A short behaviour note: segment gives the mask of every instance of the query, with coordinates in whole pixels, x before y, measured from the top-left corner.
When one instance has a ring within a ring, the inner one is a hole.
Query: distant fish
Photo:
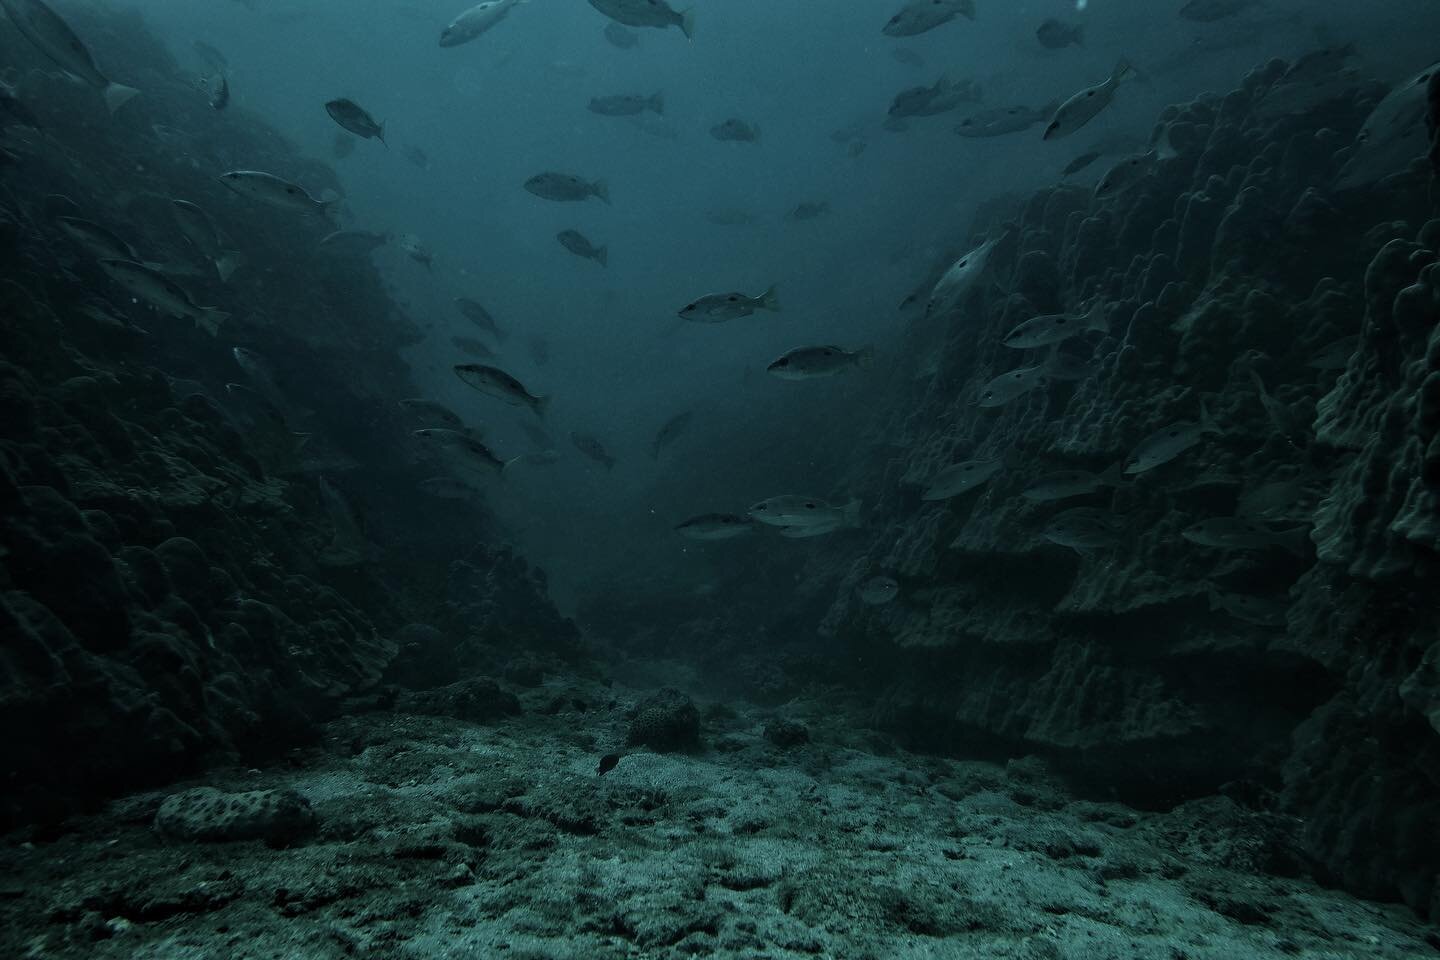
[[[689,539],[704,541],[714,541],[730,539],[754,533],[757,529],[755,524],[747,517],[731,514],[710,513],[693,517],[681,523],[674,528],[680,535]]]
[[[587,0],[592,7],[613,20],[630,27],[641,27],[666,28],[672,26],[678,26],[687,39],[693,38],[695,26],[695,15],[693,10],[677,12],[664,0]]]
[[[1286,480],[1273,481],[1248,489],[1238,498],[1235,512],[1236,516],[1249,518],[1282,516],[1294,511],[1304,493],[1305,483],[1302,477],[1297,476]]]
[[[572,431],[570,438],[574,446],[588,458],[603,464],[607,471],[612,469],[618,461],[607,452],[601,441],[590,435]]]
[[[1200,421],[1180,421],[1166,426],[1142,440],[1126,459],[1125,474],[1130,475],[1145,472],[1169,462],[1200,443],[1206,434],[1219,435],[1222,431],[1211,418],[1202,401]]]
[[[430,169],[431,163],[426,153],[420,147],[413,145],[407,145],[402,148],[402,154],[414,165],[424,170]]]
[[[429,247],[422,241],[420,237],[412,233],[404,233],[397,238],[397,246],[411,259],[425,266],[427,270],[433,270],[433,254]]]
[[[230,102],[230,91],[227,75],[222,72],[200,81],[207,94],[207,103],[214,109],[218,111],[224,110]]]
[[[1085,169],[1102,156],[1100,151],[1088,151],[1077,156],[1062,169],[1061,176],[1066,177]]]
[[[327,215],[333,207],[334,200],[316,200],[302,188],[279,177],[261,171],[247,170],[234,170],[221,175],[220,181],[235,192],[247,197],[289,210]]]
[[[638,35],[617,21],[612,21],[606,24],[603,33],[606,40],[612,45],[620,49],[633,49],[639,46],[640,40]]]
[[[406,398],[398,401],[398,406],[416,422],[426,426],[439,425],[450,429],[461,430],[465,428],[460,417],[447,407],[436,401],[424,398]]]
[[[1127,60],[1121,59],[1117,63],[1110,76],[1103,82],[1081,90],[1061,104],[1043,135],[1043,140],[1054,140],[1073,134],[1088,123],[1112,102],[1117,86],[1133,70]]]
[[[170,202],[171,213],[181,231],[200,254],[212,264],[221,282],[227,282],[236,270],[246,262],[244,255],[236,251],[224,249],[219,229],[206,211],[193,202],[172,198]]]
[[[1044,363],[1036,365],[1012,370],[995,377],[983,386],[980,391],[978,405],[982,408],[999,408],[1045,384],[1047,375],[1047,367]]]
[[[1179,11],[1178,16],[1185,20],[1208,23],[1232,17],[1250,7],[1258,5],[1262,0],[1189,0]]]
[[[987,138],[1001,136],[1026,130],[1038,123],[1043,122],[1054,113],[1054,106],[1037,109],[1020,106],[1002,108],[992,108],[975,113],[955,127],[955,132],[964,138]]]
[[[882,575],[874,577],[866,581],[856,589],[856,593],[863,603],[873,606],[878,606],[888,604],[898,596],[900,588],[898,582],[892,577]]]
[[[1223,611],[1238,619],[1258,626],[1275,627],[1284,627],[1287,622],[1288,604],[1266,598],[1250,595],[1221,591],[1210,585],[1207,589],[1207,595],[1211,611]]]
[[[1093,493],[1105,487],[1119,486],[1123,482],[1122,463],[1117,462],[1100,474],[1082,470],[1069,470],[1052,472],[1041,477],[1020,493],[1022,497],[1033,502],[1052,502]]]
[[[193,320],[197,326],[213,336],[218,334],[220,326],[230,315],[216,308],[196,305],[187,293],[164,275],[144,264],[122,259],[101,259],[98,264],[108,276],[129,293],[165,314]]]
[[[384,125],[378,122],[364,109],[350,99],[340,98],[326,102],[324,106],[327,112],[334,121],[346,130],[363,138],[376,138],[384,145]]]
[[[62,216],[55,219],[62,232],[96,259],[115,259],[139,262],[139,255],[126,241],[105,227],[91,221],[76,217]]]
[[[453,368],[457,376],[469,386],[512,405],[527,406],[538,416],[543,417],[548,401],[548,397],[538,397],[531,394],[520,381],[504,371],[495,367],[478,364],[460,364]]]
[[[1085,507],[1065,511],[1052,517],[1042,531],[1042,537],[1055,544],[1067,547],[1086,557],[1091,557],[1098,552],[1119,546],[1120,534],[1115,517],[1103,511]]]
[[[750,316],[759,310],[780,311],[776,285],[772,284],[764,293],[753,297],[741,292],[731,292],[706,295],[682,307],[678,312],[678,316],[688,321],[710,323],[721,323]]]
[[[1309,526],[1302,526],[1282,531],[1276,531],[1255,520],[1239,517],[1219,517],[1199,522],[1182,531],[1182,535],[1186,540],[1199,545],[1220,549],[1261,549],[1272,546],[1281,548],[1298,556],[1303,556],[1309,543]]]
[[[768,525],[784,527],[800,527],[813,526],[828,527],[841,526],[854,527],[859,525],[861,506],[860,500],[853,500],[839,508],[817,498],[794,495],[782,495],[758,502],[750,507],[748,514],[750,518]]]
[[[755,215],[747,210],[732,208],[723,208],[707,210],[705,217],[708,222],[720,226],[736,226],[754,223],[757,219]]]
[[[1310,432],[1310,426],[1297,411],[1295,407],[1287,404],[1271,394],[1266,387],[1260,374],[1252,367],[1247,372],[1255,388],[1261,405],[1277,434],[1293,445],[1299,447],[1304,446]]]
[[[652,442],[651,451],[653,459],[658,459],[662,451],[673,443],[687,430],[692,418],[692,411],[685,411],[671,417],[661,426]]]
[[[19,97],[16,88],[0,78],[0,128],[11,125],[23,125],[37,130],[41,129],[41,125],[31,110]]]
[[[603,775],[616,767],[623,755],[611,753],[601,757],[597,767],[597,775]]]
[[[1048,18],[1036,29],[1036,37],[1040,44],[1048,49],[1062,49],[1070,45],[1083,46],[1084,36],[1084,29],[1081,25],[1067,23],[1055,18]]]
[[[849,351],[834,345],[824,345],[793,349],[767,366],[767,371],[778,378],[795,381],[811,380],[833,376],[855,368],[867,367],[873,363],[874,349],[868,346],[855,351]]]
[[[979,101],[981,97],[980,87],[972,79],[953,80],[948,73],[940,76],[934,84],[911,87],[903,90],[894,97],[888,111],[888,116],[897,118],[937,115],[954,109],[963,103]]]
[[[1003,469],[1005,463],[1003,459],[985,459],[959,462],[943,468],[927,480],[921,499],[927,501],[937,501],[955,497],[981,486]]]
[[[69,74],[100,90],[109,111],[113,113],[141,91],[134,88],[113,82],[101,73],[88,49],[63,19],[41,0],[0,0],[0,4],[17,30],[37,48]]]
[[[658,115],[664,115],[664,99],[662,93],[658,92],[648,97],[636,94],[622,94],[593,98],[589,101],[588,108],[591,112],[607,116],[633,116],[649,110]]]
[[[442,30],[439,41],[440,47],[454,47],[473,40],[496,25],[508,15],[512,8],[527,0],[487,0],[464,11]]]
[[[456,297],[453,301],[460,313],[481,329],[489,333],[502,343],[509,334],[500,328],[488,310],[478,302],[468,297]]]
[[[831,208],[828,201],[805,201],[796,205],[787,215],[790,220],[800,222],[817,219],[829,213]]]
[[[1053,314],[1034,317],[1021,323],[1011,330],[1001,341],[1003,345],[1016,349],[1028,349],[1056,344],[1081,334],[1092,332],[1108,332],[1109,324],[1103,299],[1098,297],[1085,313],[1078,316],[1066,314]]]
[[[443,428],[424,428],[411,432],[416,438],[434,444],[446,452],[460,465],[470,467],[479,467],[501,476],[512,461],[502,460],[484,443],[469,432]]]
[[[490,347],[478,339],[462,336],[453,336],[451,342],[457,350],[469,356],[484,360],[493,359],[497,356]]]
[[[932,289],[926,305],[926,317],[954,309],[967,296],[987,270],[990,258],[1000,238],[990,238],[957,259],[941,276]]]
[[[537,197],[558,202],[580,202],[595,196],[608,205],[610,201],[608,186],[604,181],[587,181],[575,175],[548,171],[531,177],[523,184],[526,190]]]
[[[1142,153],[1133,154],[1123,158],[1114,165],[1097,184],[1093,196],[1098,199],[1108,199],[1122,194],[1145,178],[1157,168],[1160,158],[1160,151],[1153,149]]]
[[[975,0],[912,0],[887,21],[881,32],[886,35],[895,37],[914,36],[926,32],[951,21],[958,15],[973,21],[975,17]]]
[[[608,248],[604,245],[596,246],[584,235],[575,229],[568,229],[558,233],[555,238],[566,250],[582,258],[593,260],[603,266],[608,265]]]
[[[714,139],[722,141],[755,143],[759,142],[761,135],[758,125],[736,118],[730,118],[711,127],[710,134]]]

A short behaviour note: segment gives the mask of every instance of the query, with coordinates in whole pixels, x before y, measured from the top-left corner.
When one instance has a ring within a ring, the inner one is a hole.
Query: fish
[[[658,115],[664,115],[664,98],[660,91],[648,97],[636,94],[623,94],[594,98],[589,101],[588,108],[591,112],[607,116],[633,116],[648,110]]]
[[[1199,522],[1182,531],[1182,537],[1192,543],[1217,549],[1262,549],[1275,546],[1298,556],[1304,556],[1309,540],[1309,526],[1301,526],[1281,531],[1276,531],[1253,519],[1242,517],[1218,517]]]
[[[993,108],[980,111],[967,118],[954,128],[957,135],[968,138],[985,138],[1001,136],[1026,130],[1050,117],[1058,107],[1053,105],[1036,109],[1019,105],[1003,108]]]
[[[113,259],[140,262],[139,256],[129,244],[107,228],[88,220],[69,216],[56,217],[56,222],[62,231],[95,259]]]
[[[588,458],[603,464],[607,471],[612,469],[618,461],[607,452],[602,443],[596,438],[587,434],[572,431],[570,437],[572,445]]]
[[[558,202],[579,202],[595,197],[607,204],[611,203],[607,184],[603,181],[590,182],[574,175],[556,172],[546,172],[530,177],[524,184],[525,189],[537,197]]]
[[[687,39],[693,39],[695,27],[695,14],[692,8],[679,13],[664,0],[587,0],[593,8],[615,21],[630,27],[650,27],[663,29],[672,26],[678,27]]]
[[[442,30],[439,40],[439,47],[454,47],[472,41],[504,20],[512,9],[528,0],[487,0],[464,11]]]
[[[734,226],[750,224],[755,222],[758,218],[752,213],[742,209],[714,209],[706,212],[705,219],[710,223],[721,226]]]
[[[856,592],[861,601],[867,605],[876,606],[888,604],[898,596],[900,588],[898,582],[892,577],[882,575],[871,578],[856,588]]]
[[[1089,558],[1099,551],[1119,546],[1120,537],[1114,516],[1095,508],[1081,507],[1065,511],[1052,517],[1042,531],[1040,536],[1052,543],[1069,548]]]
[[[726,540],[754,533],[757,529],[756,524],[747,517],[733,514],[707,513],[690,518],[675,526],[674,530],[687,539],[706,541]]]
[[[1238,499],[1235,513],[1237,517],[1255,518],[1282,515],[1293,509],[1303,495],[1305,484],[1303,478],[1297,476],[1290,479],[1269,482],[1245,491]]]
[[[984,385],[980,391],[978,405],[982,408],[998,408],[1038,388],[1046,382],[1047,374],[1047,365],[1043,364],[1014,369],[995,377]]]
[[[453,367],[454,372],[465,384],[514,406],[527,406],[539,417],[543,418],[550,398],[532,395],[519,380],[496,367],[479,364],[460,364]]]
[[[486,344],[475,338],[460,336],[451,337],[451,342],[457,350],[467,355],[481,359],[493,359],[497,356]]]
[[[1431,145],[1425,120],[1428,113],[1428,90],[1431,79],[1440,69],[1440,63],[1435,63],[1396,86],[1370,113],[1357,136],[1350,155],[1335,181],[1336,190],[1350,190],[1368,186],[1404,168],[1410,161],[1428,155]]]
[[[1131,65],[1123,58],[1117,62],[1111,74],[1105,81],[1081,90],[1062,103],[1042,135],[1042,139],[1049,141],[1071,135],[1087,124],[1113,101],[1116,89],[1121,81],[1133,71]]]
[[[462,480],[447,476],[437,476],[420,481],[416,485],[417,489],[429,496],[439,499],[462,500],[470,500],[478,496],[479,490]]]
[[[431,165],[430,161],[426,153],[420,147],[413,145],[407,145],[402,148],[402,154],[413,164],[423,170],[429,170]]]
[[[874,347],[867,346],[855,351],[848,351],[836,345],[822,345],[797,348],[787,352],[767,366],[767,372],[781,379],[795,381],[818,379],[846,372],[852,369],[868,367],[873,363],[875,354]]]
[[[839,507],[831,505],[820,499],[798,495],[781,495],[758,502],[750,507],[746,514],[752,519],[768,525],[783,527],[831,527],[840,526],[859,527],[862,502],[857,499]]]
[[[1346,369],[1359,346],[1360,337],[1356,336],[1347,336],[1334,341],[1322,348],[1306,365],[1311,368],[1325,371]]]
[[[324,236],[317,244],[323,249],[336,253],[366,254],[388,243],[391,238],[389,233],[380,233],[363,230],[338,230]]]
[[[1275,85],[1299,83],[1324,82],[1341,73],[1347,61],[1357,56],[1358,52],[1353,42],[1340,45],[1326,47],[1306,53],[1297,59],[1278,80]]]
[[[456,430],[464,430],[464,424],[460,417],[447,407],[439,402],[424,398],[406,398],[398,401],[398,406],[419,424],[431,426],[437,425]]]
[[[1150,174],[1156,167],[1160,155],[1158,150],[1153,149],[1144,153],[1133,154],[1118,161],[1097,184],[1093,193],[1096,199],[1106,199],[1120,195]]]
[[[971,80],[952,80],[948,73],[942,75],[934,84],[909,87],[894,96],[887,115],[898,118],[937,115],[954,109],[963,103],[979,101],[981,95],[980,86]]]
[[[1257,392],[1262,408],[1278,434],[1294,446],[1302,446],[1309,431],[1308,424],[1304,423],[1294,407],[1288,405],[1269,393],[1259,373],[1252,367],[1247,372]]]
[[[1188,0],[1177,13],[1180,18],[1194,22],[1210,23],[1231,17],[1250,7],[1258,5],[1262,0]]]
[[[936,28],[960,16],[973,21],[975,17],[975,0],[911,0],[887,21],[881,31],[885,35],[895,37],[915,36]]]
[[[1077,24],[1071,24],[1055,18],[1048,18],[1040,24],[1035,33],[1039,44],[1048,49],[1062,49],[1071,45],[1084,46],[1084,26]]]
[[[186,200],[170,198],[170,208],[172,215],[181,231],[189,241],[213,266],[221,282],[227,282],[237,268],[245,264],[247,258],[237,251],[224,249],[219,229],[206,211],[195,203]]]
[[[710,134],[714,139],[722,141],[758,143],[761,137],[759,126],[737,118],[730,118],[722,122],[714,125],[710,129]]]
[[[1091,332],[1108,332],[1109,324],[1103,299],[1097,297],[1089,309],[1082,315],[1054,314],[1034,317],[1017,325],[1001,341],[1004,346],[1016,349],[1028,349],[1060,343],[1072,337]]]
[[[685,411],[671,417],[661,426],[652,442],[651,449],[653,459],[658,459],[663,449],[670,445],[684,433],[690,424],[693,415],[691,411]]]
[[[238,194],[288,210],[326,215],[333,209],[334,199],[318,200],[312,197],[302,188],[277,176],[262,171],[248,170],[235,170],[222,174],[219,178],[222,183]]]
[[[98,261],[101,268],[112,280],[129,293],[163,313],[176,317],[190,319],[201,329],[217,336],[221,325],[230,315],[217,308],[196,305],[187,293],[164,275],[144,264],[125,259],[103,258]]]
[[[424,265],[427,270],[433,270],[433,253],[423,241],[417,235],[410,233],[400,235],[397,239],[397,246],[411,259]]]
[[[806,201],[798,204],[788,213],[788,218],[794,221],[801,222],[816,219],[830,212],[830,205],[828,201]]]
[[[1169,462],[1200,443],[1206,434],[1219,435],[1223,433],[1210,417],[1202,401],[1199,422],[1178,421],[1153,433],[1140,442],[1126,459],[1125,474],[1132,475],[1148,471]]]
[[[608,246],[602,245],[597,247],[590,240],[577,230],[569,229],[557,233],[556,239],[565,249],[579,257],[593,260],[605,267],[608,263]]]
[[[365,139],[374,138],[385,144],[384,133],[384,124],[376,121],[368,112],[353,101],[346,98],[338,98],[324,103],[325,108],[330,117],[345,130]]]
[[[506,461],[501,459],[485,444],[469,432],[443,428],[423,428],[411,432],[414,437],[435,444],[462,466],[479,466],[501,476],[514,460]]]
[[[1074,158],[1061,171],[1061,177],[1067,177],[1083,170],[1089,166],[1103,155],[1100,151],[1087,151]]]
[[[759,310],[780,312],[776,285],[772,284],[763,294],[753,297],[741,292],[718,293],[704,296],[682,307],[676,314],[681,318],[692,322],[719,323],[751,316]]]
[[[234,347],[231,351],[232,356],[238,366],[250,382],[252,390],[277,412],[283,415],[288,412],[291,405],[286,395],[279,385],[274,369],[267,359],[254,350],[242,347]]]
[[[849,143],[846,149],[846,155],[852,158],[857,158],[868,148],[868,142],[860,138]]]
[[[932,289],[928,299],[925,313],[927,317],[955,308],[985,273],[992,253],[999,242],[999,238],[990,238],[957,259],[941,276]]]
[[[942,469],[928,479],[920,498],[925,501],[936,501],[953,498],[977,488],[995,476],[1005,465],[1005,460],[999,458],[968,460],[952,464]]]
[[[633,49],[639,46],[640,40],[639,36],[618,22],[612,21],[606,24],[603,33],[606,40],[614,46],[620,49]]]
[[[1220,591],[1213,586],[1207,586],[1207,595],[1211,611],[1223,611],[1238,619],[1258,626],[1277,627],[1285,626],[1287,621],[1288,604],[1269,599],[1251,595]]]
[[[99,70],[90,51],[64,20],[41,0],[0,0],[0,4],[17,30],[42,53],[72,76],[99,90],[111,115],[140,93],[139,89],[112,81]]]
[[[616,767],[623,755],[613,753],[602,756],[599,761],[597,768],[597,775],[603,775]]]
[[[217,111],[223,110],[228,106],[230,99],[230,90],[226,73],[220,72],[202,82],[208,92],[207,102],[209,106]]]
[[[1032,502],[1052,502],[1093,493],[1105,487],[1117,487],[1123,483],[1122,462],[1117,462],[1099,474],[1081,470],[1068,470],[1052,472],[1041,477],[1020,493],[1021,497]]]
[[[454,303],[460,313],[481,329],[493,335],[497,340],[502,342],[508,337],[508,333],[499,328],[493,317],[487,309],[478,302],[470,298],[461,296],[454,299]]]

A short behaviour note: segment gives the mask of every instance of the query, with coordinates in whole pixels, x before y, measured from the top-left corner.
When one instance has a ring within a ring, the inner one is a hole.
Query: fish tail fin
[[[196,326],[213,336],[218,336],[220,328],[225,320],[229,318],[230,314],[216,308],[201,308],[201,313],[195,318]]]
[[[649,99],[649,107],[658,115],[664,116],[664,97],[663,92],[658,91]]]
[[[222,282],[228,282],[235,271],[246,264],[247,258],[241,253],[237,251],[223,251],[215,261],[216,272]]]
[[[385,139],[385,123],[383,122],[379,124],[379,130],[377,134],[377,138],[388,150],[388,144]]]
[[[607,182],[603,180],[599,180],[594,183],[592,187],[593,194],[608,205],[611,203],[609,190]]]
[[[594,257],[602,266],[608,266],[608,245],[601,245],[596,251]]]
[[[1117,83],[1123,79],[1128,75],[1134,72],[1134,68],[1127,58],[1122,55],[1118,60],[1109,79],[1113,83]]]
[[[775,312],[780,312],[781,308],[778,299],[777,284],[773,284],[761,295],[759,307]]]
[[[537,416],[543,421],[551,399],[549,396],[536,397],[531,407]]]
[[[848,502],[842,509],[843,522],[850,527],[860,527],[861,523],[862,501],[857,498]]]
[[[133,98],[139,95],[141,91],[136,88],[112,82],[107,84],[103,91],[103,96],[108,109],[112,115],[122,106]]]
[[[1223,432],[1217,423],[1211,416],[1203,399],[1200,401],[1200,424],[1202,433],[1219,434]]]
[[[1109,318],[1105,306],[1103,298],[1097,298],[1095,305],[1088,311],[1086,327],[1086,331],[1105,333],[1109,332]]]
[[[863,368],[874,365],[876,353],[873,345],[867,345],[856,352],[856,359],[857,365]]]
[[[679,26],[687,39],[693,39],[695,26],[695,11],[693,7],[682,12]]]
[[[1124,460],[1117,460],[1104,470],[1100,475],[1098,481],[1101,485],[1114,487],[1119,486],[1124,482],[1123,477]]]

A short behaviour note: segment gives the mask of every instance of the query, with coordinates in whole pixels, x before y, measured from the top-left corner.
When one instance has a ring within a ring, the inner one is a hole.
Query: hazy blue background
[[[438,47],[439,30],[467,5],[458,0],[194,0],[147,0],[134,5],[181,60],[200,70],[194,39],[220,47],[231,63],[232,108],[257,112],[316,157],[329,159],[336,131],[321,105],[335,96],[351,96],[385,123],[390,150],[371,140],[338,162],[356,227],[417,233],[436,252],[433,275],[391,247],[376,253],[398,296],[435,335],[414,357],[419,378],[486,432],[506,457],[531,449],[514,424],[526,416],[470,391],[452,376],[450,336],[477,334],[449,303],[456,294],[476,297],[512,332],[501,364],[555,403],[548,428],[563,458],[549,468],[521,468],[493,486],[492,501],[532,559],[548,569],[562,605],[595,579],[615,575],[636,585],[703,584],[717,549],[817,549],[821,541],[696,545],[670,533],[677,520],[708,510],[739,511],[758,498],[791,491],[831,497],[846,456],[884,456],[848,446],[896,381],[883,362],[864,374],[798,385],[766,376],[766,363],[796,345],[831,342],[893,351],[905,321],[895,309],[940,254],[963,242],[976,203],[1044,185],[1074,156],[1111,137],[1144,141],[1165,104],[1234,88],[1244,71],[1272,56],[1292,57],[1325,41],[1355,40],[1366,72],[1394,80],[1436,59],[1437,2],[1271,3],[1224,22],[1201,26],[1176,18],[1182,0],[1093,0],[1082,14],[1069,2],[978,2],[978,17],[900,41],[879,33],[900,0],[856,0],[827,4],[756,0],[700,0],[694,43],[675,30],[642,30],[639,49],[617,50],[601,36],[607,20],[582,0],[529,0],[486,36],[454,49]],[[1149,83],[1126,83],[1113,108],[1074,138],[1045,144],[1039,129],[997,140],[961,140],[950,130],[967,111],[914,121],[904,134],[879,128],[894,93],[947,71],[982,82],[987,106],[1042,105],[1104,78],[1122,53],[1150,75]],[[756,293],[778,281],[784,310],[714,327],[682,324],[673,312],[700,294],[738,289]],[[590,96],[664,91],[673,141],[585,109]],[[608,180],[614,205],[546,203],[520,188],[525,178],[548,168]],[[1044,50],[1033,31],[1048,15],[1080,20],[1087,28],[1084,48]],[[691,430],[655,465],[647,449],[658,425],[685,408],[696,411]],[[553,234],[571,226],[611,248],[608,270],[566,253]],[[572,428],[598,435],[621,463],[610,475],[569,446]],[[760,145],[717,143],[707,129],[732,115],[760,124]],[[833,213],[806,224],[783,216],[803,200],[827,200]],[[856,124],[869,148],[854,159],[829,134]],[[707,210],[752,212],[754,225],[713,226]],[[553,359],[537,368],[525,345],[532,333],[548,339]],[[891,52],[904,45],[925,57],[923,68],[897,62]],[[401,154],[404,145],[420,146],[432,161],[424,171]]]

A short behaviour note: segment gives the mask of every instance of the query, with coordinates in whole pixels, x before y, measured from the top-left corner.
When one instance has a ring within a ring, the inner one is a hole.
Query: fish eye
[[[816,509],[816,504],[812,502],[806,502],[803,506],[807,509]]]

